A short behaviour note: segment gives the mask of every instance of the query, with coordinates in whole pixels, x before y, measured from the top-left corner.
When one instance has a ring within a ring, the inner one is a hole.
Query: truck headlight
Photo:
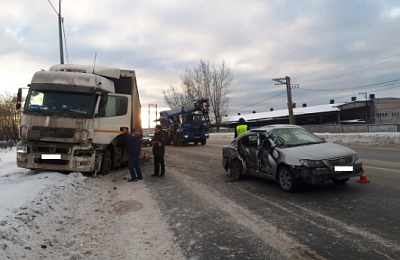
[[[184,138],[186,139],[190,136],[187,135],[185,135]]]
[[[17,146],[17,153],[27,154],[28,152],[28,147],[24,146]]]
[[[208,135],[210,134],[205,134],[206,137],[210,136]]]
[[[307,167],[321,167],[325,166],[324,162],[321,160],[310,160],[302,159],[304,160],[300,160],[301,164]]]

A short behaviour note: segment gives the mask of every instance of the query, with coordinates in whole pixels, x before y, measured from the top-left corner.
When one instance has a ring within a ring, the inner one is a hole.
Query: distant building
[[[353,97],[351,102],[334,104],[334,100],[331,100],[329,105],[309,106],[305,104],[301,107],[292,109],[295,117],[295,121],[297,125],[310,125],[333,124],[400,124],[400,98],[375,98],[375,94],[370,94],[370,100],[358,101]],[[244,114],[230,117],[226,117],[224,121],[226,126],[232,126],[238,122],[239,118],[244,118],[248,124],[252,127],[274,124],[289,124],[288,110],[284,109],[274,111],[271,107],[271,111],[258,113]]]

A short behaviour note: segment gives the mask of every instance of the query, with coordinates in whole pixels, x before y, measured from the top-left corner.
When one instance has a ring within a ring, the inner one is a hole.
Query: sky
[[[362,92],[373,93],[378,97],[400,97],[400,53],[400,2],[385,0],[305,0],[301,1],[285,0],[221,0],[207,1],[189,0],[147,1],[125,0],[62,0],[62,11],[67,45],[64,56],[65,63],[92,65],[96,54],[96,65],[135,70],[138,84],[142,107],[143,128],[147,126],[148,104],[158,104],[158,111],[168,108],[163,99],[162,90],[167,90],[170,85],[180,87],[180,76],[188,69],[194,69],[201,60],[217,64],[223,61],[230,67],[234,77],[231,86],[229,116],[246,113],[267,111],[271,108],[285,109],[287,101],[285,85],[276,85],[272,79],[289,76],[292,84],[300,84],[292,90],[292,98],[299,108],[304,102],[309,106],[327,104],[331,98],[337,103],[350,101],[352,96],[364,101]],[[58,10],[58,0],[1,0],[0,6],[0,75],[3,80],[0,86],[0,94],[5,92],[16,93],[18,88],[29,84],[33,74],[40,69],[48,70],[51,66],[60,63],[58,31],[58,17],[49,2]],[[151,115],[156,114],[153,107]]]

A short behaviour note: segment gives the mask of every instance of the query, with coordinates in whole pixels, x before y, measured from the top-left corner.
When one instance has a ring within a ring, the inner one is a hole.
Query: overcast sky
[[[65,54],[65,63],[92,64],[97,52],[97,65],[135,70],[143,109],[152,103],[165,108],[162,91],[171,85],[180,86],[180,76],[186,68],[193,69],[201,60],[218,63],[224,60],[229,65],[234,75],[230,100],[230,114],[267,111],[272,107],[276,109],[285,108],[287,102],[285,93],[269,99],[285,90],[285,86],[276,86],[271,78],[290,76],[292,83],[299,83],[299,89],[293,89],[293,100],[299,107],[304,102],[309,106],[328,103],[331,98],[336,102],[349,101],[351,96],[364,99],[358,92],[376,93],[376,97],[400,97],[400,82],[394,81],[400,78],[400,1],[368,0],[266,0],[262,1],[250,0],[243,1],[229,0],[199,1],[193,0],[144,1],[124,0],[63,0],[61,13],[64,18],[68,58]],[[59,63],[59,49],[57,16],[47,0],[0,0],[0,74],[2,81],[0,92],[15,92],[29,83],[34,72]],[[347,90],[343,89],[380,83],[390,81],[392,85],[378,85]],[[50,0],[54,6],[58,12],[58,0]],[[315,91],[323,89],[336,91]]]

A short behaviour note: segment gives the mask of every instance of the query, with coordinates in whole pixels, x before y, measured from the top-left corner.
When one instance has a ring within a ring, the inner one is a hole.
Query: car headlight
[[[325,166],[324,162],[321,160],[310,160],[302,159],[304,160],[300,160],[300,161],[303,166],[310,167],[321,167]]]
[[[17,146],[17,153],[21,153],[26,154],[28,153],[28,147],[24,146]]]
[[[150,137],[149,139],[150,143],[152,140]]]
[[[354,154],[356,155],[353,155],[354,162],[355,162],[361,159],[359,158],[358,154]]]

